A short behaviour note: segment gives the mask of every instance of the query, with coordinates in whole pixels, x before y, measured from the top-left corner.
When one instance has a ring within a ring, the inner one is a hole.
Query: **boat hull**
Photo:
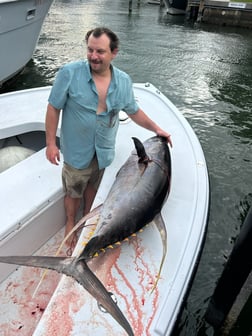
[[[5,83],[16,76],[22,70],[32,57],[39,37],[44,20],[48,12],[53,0],[19,0],[17,1],[0,1],[0,8],[1,17],[0,26],[0,47],[1,51],[0,56],[0,87]]]

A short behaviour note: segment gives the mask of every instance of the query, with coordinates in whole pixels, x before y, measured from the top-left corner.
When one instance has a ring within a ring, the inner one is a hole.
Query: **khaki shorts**
[[[86,187],[89,182],[97,191],[105,169],[99,170],[98,163],[96,155],[91,162],[88,168],[82,169],[77,169],[71,166],[64,162],[62,173],[62,177],[63,189],[65,193],[69,196],[73,198],[83,198],[83,193]]]

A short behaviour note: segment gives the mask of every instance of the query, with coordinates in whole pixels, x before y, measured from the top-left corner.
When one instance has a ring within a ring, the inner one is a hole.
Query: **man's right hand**
[[[59,148],[55,145],[48,145],[46,149],[46,157],[52,164],[59,165],[60,159],[60,153]]]

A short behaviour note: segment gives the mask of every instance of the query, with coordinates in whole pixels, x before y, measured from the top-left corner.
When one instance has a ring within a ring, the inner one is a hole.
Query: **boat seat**
[[[14,234],[31,219],[35,216],[57,198],[63,195],[61,177],[61,165],[57,166],[52,164],[46,160],[45,152],[45,148],[44,148],[29,157],[6,170],[0,174],[0,184],[1,188],[0,199],[0,211],[1,215],[0,234],[0,244],[6,237]]]

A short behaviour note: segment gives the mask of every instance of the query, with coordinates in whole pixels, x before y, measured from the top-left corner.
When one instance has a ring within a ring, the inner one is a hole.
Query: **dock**
[[[219,25],[226,26],[232,26],[239,27],[248,28],[252,29],[252,2],[237,2],[218,0],[188,0],[186,12],[187,19],[195,21],[200,22]]]

